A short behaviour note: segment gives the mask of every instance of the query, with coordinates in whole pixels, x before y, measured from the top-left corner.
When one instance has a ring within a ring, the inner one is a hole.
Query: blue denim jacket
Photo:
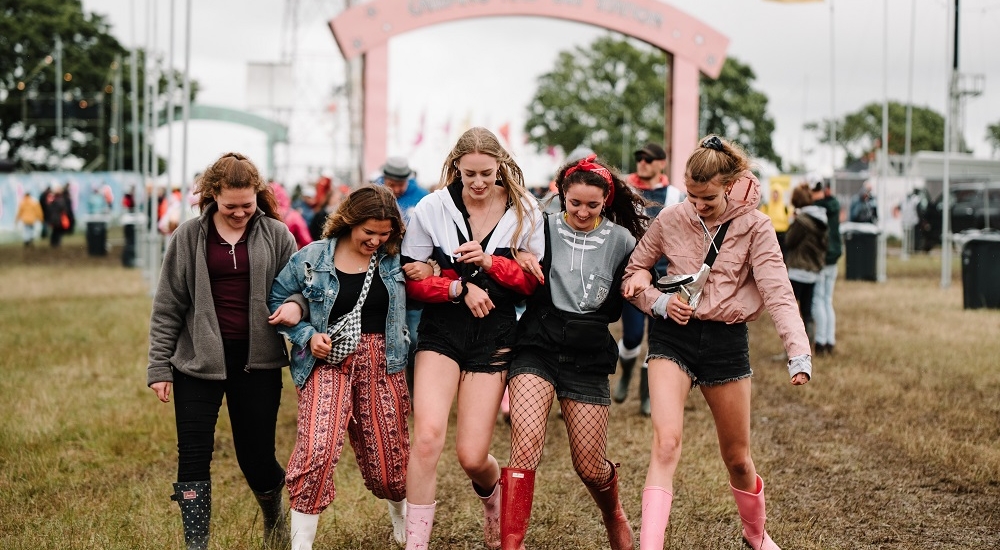
[[[275,279],[268,302],[269,309],[273,312],[290,297],[300,294],[308,304],[308,311],[301,322],[292,327],[279,327],[278,332],[286,336],[293,345],[290,370],[293,381],[297,387],[301,388],[310,374],[316,361],[309,348],[310,339],[315,334],[327,331],[330,312],[337,297],[339,286],[333,262],[336,239],[325,239],[311,243],[294,254]],[[406,366],[409,338],[406,322],[405,299],[405,276],[401,268],[398,255],[388,256],[381,248],[377,253],[379,257],[379,274],[389,294],[389,306],[385,331],[387,372],[391,374],[401,371]]]

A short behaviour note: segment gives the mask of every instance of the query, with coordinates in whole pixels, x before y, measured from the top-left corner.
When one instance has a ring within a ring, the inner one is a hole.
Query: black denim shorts
[[[465,304],[448,303],[425,304],[418,330],[417,351],[433,351],[448,357],[456,362],[462,372],[496,373],[507,370],[510,364],[515,337],[516,317],[513,305],[496,307],[484,318],[475,318]]]
[[[533,349],[528,349],[519,352],[512,362],[508,374],[508,379],[521,374],[534,374],[549,382],[555,388],[557,399],[567,399],[588,404],[610,406],[610,392],[609,375],[600,373],[580,372],[573,363],[560,363],[557,354],[540,352]]]
[[[691,318],[687,325],[679,325],[670,319],[654,319],[649,336],[647,360],[661,358],[674,362],[692,379],[692,386],[721,384],[752,376],[749,358],[748,330],[745,323],[730,324],[714,321],[705,321]]]

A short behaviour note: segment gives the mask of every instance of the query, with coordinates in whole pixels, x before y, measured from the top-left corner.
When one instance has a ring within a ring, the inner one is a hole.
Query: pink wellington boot
[[[506,387],[501,401],[500,410],[506,423],[510,425],[510,417],[511,415],[510,410],[509,391]]]
[[[755,494],[736,489],[730,484],[743,526],[742,534],[745,542],[754,550],[780,550],[780,547],[773,542],[765,530],[766,515],[765,510],[764,486],[759,474],[756,479],[757,489]]]
[[[406,507],[406,550],[428,550],[430,535],[432,530],[435,512],[436,502],[426,505],[419,505],[407,502]]]
[[[494,550],[501,548],[500,535],[501,495],[501,485],[499,479],[491,494],[485,497],[479,494],[478,489],[476,493],[483,505],[484,517],[484,542],[487,548]],[[473,485],[474,491],[476,486]]]
[[[668,524],[672,501],[672,494],[662,487],[656,486],[648,486],[643,489],[642,500],[642,509],[640,539],[640,550],[663,550],[665,531]]]

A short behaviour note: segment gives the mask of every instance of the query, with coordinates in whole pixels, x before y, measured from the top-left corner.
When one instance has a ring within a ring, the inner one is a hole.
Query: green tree
[[[600,156],[614,163],[622,162],[625,169],[631,161],[631,152],[647,141],[663,142],[664,98],[666,67],[666,55],[657,49],[636,47],[627,40],[604,35],[586,47],[578,46],[571,51],[560,52],[553,70],[539,77],[537,90],[528,108],[529,115],[524,127],[529,139],[539,150],[551,146],[559,146],[567,152],[580,145],[588,145]]]
[[[883,105],[879,102],[872,102],[836,121],[836,143],[845,150],[847,164],[867,158],[881,146]],[[945,118],[930,108],[913,106],[912,110],[911,151],[944,151]],[[906,105],[891,100],[888,105],[888,127],[889,139],[888,148],[890,154],[903,154],[905,150]],[[830,144],[830,120],[826,119],[820,122],[810,122],[805,125],[806,129],[816,132],[819,142]],[[967,151],[965,143],[961,143],[960,150]]]
[[[123,123],[120,131],[125,170],[134,169],[131,156],[129,54],[110,33],[110,27],[101,15],[83,12],[81,0],[5,0],[0,12],[0,156],[6,156],[24,170],[53,170],[69,164],[68,160],[76,159],[95,168],[106,168],[109,149],[115,72],[122,70],[122,89],[118,94]],[[56,78],[62,78],[63,141],[57,140],[56,107]],[[55,75],[56,35],[62,42],[61,75]],[[139,88],[144,78],[144,54],[140,51],[138,56]],[[166,91],[166,76],[160,76],[159,89]],[[192,83],[192,99],[197,91],[197,83]],[[121,59],[122,68],[116,65],[116,59]]]
[[[1000,150],[1000,121],[995,124],[989,125],[987,128],[987,134],[986,139],[992,146],[994,155]]]
[[[767,160],[782,168],[782,159],[774,150],[771,137],[775,128],[774,119],[767,113],[768,97],[751,86],[757,77],[751,67],[730,56],[724,64],[719,78],[714,80],[702,75],[701,80],[700,122],[702,134],[717,134],[739,143],[754,157]]]
[[[599,37],[589,45],[559,53],[553,70],[539,77],[536,92],[528,106],[528,118],[524,126],[529,140],[539,151],[553,145],[569,151],[580,145],[587,145],[604,158],[614,163],[620,163],[623,170],[631,168],[631,153],[647,141],[664,142],[664,114],[667,55],[660,50],[616,35]],[[725,63],[720,80],[732,89],[721,90],[717,82],[702,76],[702,128],[710,132],[716,132],[740,142],[750,153],[780,164],[780,159],[773,151],[770,138],[775,124],[766,113],[767,99],[763,94],[752,89],[753,71],[730,57]]]

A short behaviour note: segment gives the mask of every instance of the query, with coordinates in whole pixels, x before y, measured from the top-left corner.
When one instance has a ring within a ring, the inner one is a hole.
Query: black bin
[[[122,251],[122,265],[129,268],[136,267],[137,259],[137,224],[142,223],[139,216],[126,215],[121,218],[124,239],[124,243]]]
[[[107,255],[107,222],[103,220],[89,220],[86,225],[86,239],[88,254],[91,256],[103,256]]]
[[[846,280],[854,280],[877,281],[877,263],[879,230],[874,224],[866,223],[845,223],[840,225],[844,242],[846,269]]]
[[[972,236],[967,239],[962,247],[962,266],[963,304],[965,309],[992,308],[1000,308],[1000,232],[988,232]]]

